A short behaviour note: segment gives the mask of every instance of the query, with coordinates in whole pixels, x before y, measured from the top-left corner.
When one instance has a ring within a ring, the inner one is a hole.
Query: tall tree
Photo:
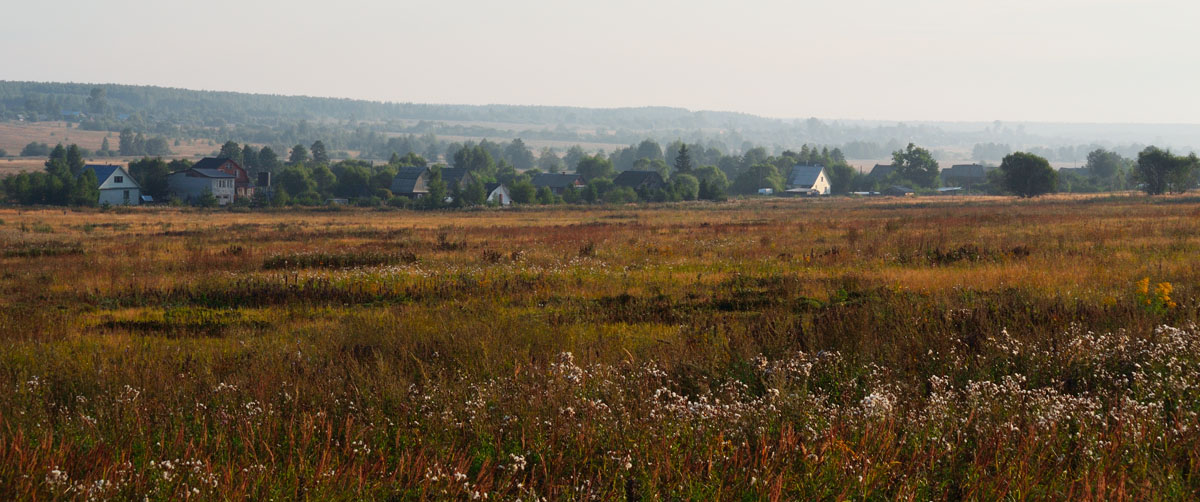
[[[269,172],[274,172],[279,166],[279,162],[277,154],[270,147],[264,146],[259,152],[257,161],[260,168]]]
[[[593,156],[586,156],[581,159],[575,169],[576,173],[580,175],[586,183],[596,179],[606,179],[612,176],[613,172],[613,163],[600,154]]]
[[[98,116],[106,114],[108,110],[108,104],[106,98],[107,94],[104,88],[97,87],[91,89],[89,97],[87,100],[88,112],[89,114]]]
[[[481,176],[486,178],[490,178],[495,175],[495,165],[494,158],[483,145],[467,145],[453,155],[453,159],[454,167],[465,169],[473,173],[476,177]]]
[[[318,163],[327,164],[330,160],[324,144],[322,141],[318,140],[311,145],[311,154],[313,162]]]
[[[562,171],[564,167],[563,161],[552,148],[546,147],[539,153],[537,164],[539,169],[549,173],[557,173]]]
[[[508,145],[504,148],[504,158],[514,166],[514,168],[520,171],[524,171],[532,168],[534,164],[534,156],[530,150],[520,138],[516,138]]]
[[[1151,146],[1139,153],[1135,170],[1135,177],[1142,185],[1143,190],[1149,195],[1158,195],[1168,192],[1181,193],[1196,185],[1195,173],[1200,164],[1200,160],[1194,153],[1186,157],[1173,155],[1170,151]]]
[[[905,149],[894,151],[892,157],[895,175],[920,187],[929,188],[936,188],[938,183],[939,165],[928,150],[909,143]]]
[[[232,160],[240,165],[242,164],[242,150],[240,144],[231,140],[223,144],[217,156],[217,158]]]
[[[674,168],[676,173],[685,174],[690,174],[693,168],[691,156],[686,143],[679,145],[679,150],[677,156],[675,157]]]
[[[447,186],[441,175],[441,170],[435,167],[431,172],[427,184],[427,193],[423,198],[423,204],[426,208],[433,209],[440,208],[445,205],[445,199],[448,194]]]
[[[1024,198],[1034,197],[1056,191],[1058,178],[1057,174],[1046,159],[1035,154],[1023,152],[1015,152],[1004,157],[999,170],[1003,186],[1009,192]]]
[[[134,148],[134,134],[131,128],[125,128],[120,131],[119,138],[118,153],[123,156],[135,155]]]
[[[583,158],[587,156],[587,154],[580,145],[574,145],[569,148],[563,158],[564,164],[569,168],[575,168]]]
[[[663,150],[658,143],[650,139],[645,139],[637,147],[634,160],[641,159],[660,160],[664,160]]]
[[[309,154],[307,149],[301,144],[297,144],[292,149],[289,156],[289,163],[294,165],[304,163],[309,160]]]
[[[241,165],[244,169],[251,170],[256,170],[259,168],[258,157],[258,153],[254,147],[248,143],[243,146],[241,153]]]
[[[138,182],[143,192],[158,201],[166,200],[168,193],[168,176],[171,171],[169,164],[160,158],[143,157],[142,159],[128,163],[130,175]]]
[[[80,148],[76,144],[72,144],[67,148],[65,161],[66,160],[72,176],[78,176],[85,166],[85,162]]]

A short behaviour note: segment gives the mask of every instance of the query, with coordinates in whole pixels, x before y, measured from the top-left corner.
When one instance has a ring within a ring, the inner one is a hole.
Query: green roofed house
[[[142,199],[141,187],[124,167],[115,165],[102,165],[88,164],[81,170],[81,175],[89,171],[94,173],[98,182],[99,194],[98,204],[123,205],[139,205]]]

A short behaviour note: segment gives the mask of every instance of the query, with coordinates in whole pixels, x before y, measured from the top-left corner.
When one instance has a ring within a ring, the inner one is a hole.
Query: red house
[[[235,188],[235,197],[253,198],[255,187],[246,170],[232,159],[207,157],[201,160],[192,166],[193,169],[213,169],[234,176]]]

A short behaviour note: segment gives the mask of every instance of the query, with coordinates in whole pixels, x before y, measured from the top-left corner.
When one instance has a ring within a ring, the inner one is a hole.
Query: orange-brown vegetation
[[[1106,198],[866,200],[763,200],[710,204],[436,212],[361,210],[247,212],[146,208],[100,211],[0,209],[0,498],[264,499],[821,499],[1192,499],[1200,488],[1200,332],[1196,329],[1200,199],[1123,197]]]

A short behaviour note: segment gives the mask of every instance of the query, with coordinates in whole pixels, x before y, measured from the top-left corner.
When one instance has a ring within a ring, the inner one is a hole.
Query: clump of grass
[[[451,240],[447,232],[439,232],[437,235],[437,241],[433,247],[435,250],[442,251],[455,251],[464,249],[467,247],[467,243],[465,239],[455,240]]]
[[[84,250],[81,244],[77,242],[48,241],[48,242],[25,243],[12,247],[8,247],[3,250],[3,256],[8,257],[30,258],[75,255],[82,255]]]
[[[267,270],[300,269],[314,268],[337,269],[408,264],[418,262],[417,256],[411,252],[397,252],[393,253],[370,251],[336,253],[332,252],[321,252],[299,253],[272,256],[264,261],[263,268]]]

